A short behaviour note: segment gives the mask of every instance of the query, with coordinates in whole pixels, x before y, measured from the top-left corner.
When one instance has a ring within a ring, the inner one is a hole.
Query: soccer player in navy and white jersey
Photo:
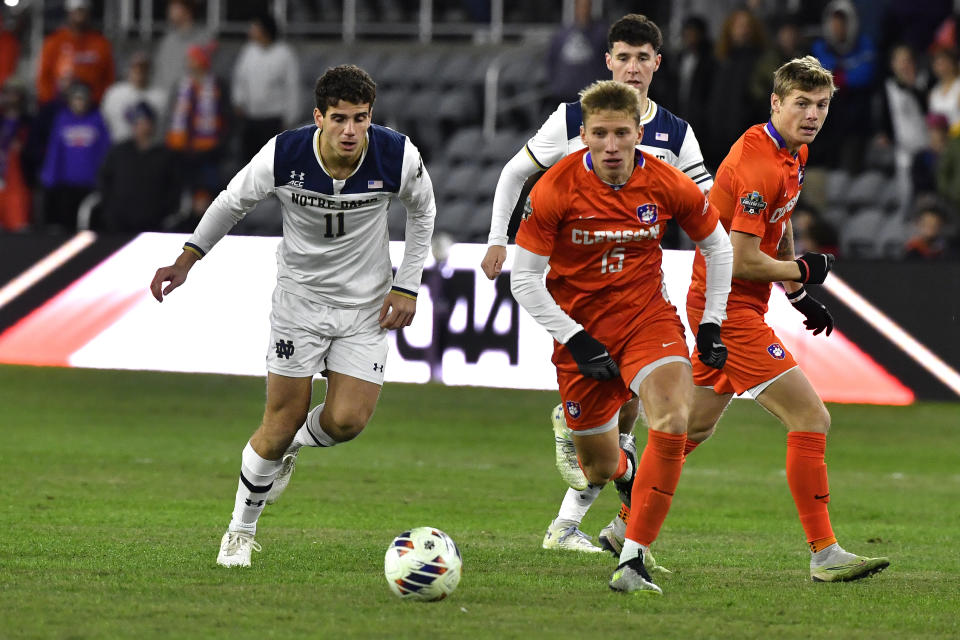
[[[387,349],[386,331],[410,325],[416,310],[416,298],[433,230],[435,203],[431,181],[417,149],[406,136],[370,122],[376,85],[366,72],[351,64],[330,68],[316,81],[314,125],[282,133],[268,141],[212,203],[174,264],[158,269],[150,287],[158,302],[184,282],[190,269],[259,201],[274,193],[282,203],[283,237],[277,250],[278,278],[272,301],[271,332],[267,349],[267,397],[263,420],[243,450],[240,477],[232,519],[222,539],[217,563],[224,566],[250,566],[251,551],[261,548],[254,540],[258,519],[266,503],[274,502],[289,480],[300,446],[330,447],[357,437],[372,416],[383,381]],[[386,212],[392,195],[397,195],[407,210],[405,253],[395,277],[390,263]],[[320,372],[327,377],[326,401],[309,411],[313,374]]]
[[[608,51],[604,57],[614,79],[632,86],[640,92],[643,134],[638,148],[681,170],[706,193],[713,184],[713,178],[705,166],[699,144],[690,125],[647,97],[652,78],[661,61],[662,33],[654,22],[639,14],[628,14],[614,23],[608,33]],[[580,136],[582,117],[580,101],[561,104],[527,143],[504,167],[496,188],[487,252],[481,264],[484,273],[492,280],[499,275],[506,257],[507,231],[512,212],[527,179],[539,171],[545,170],[567,155],[585,148]],[[579,466],[561,405],[557,405],[551,416],[555,434],[556,462],[562,477],[570,485],[556,519],[551,524],[542,543],[543,548],[595,552],[602,551],[579,530],[579,524],[595,498],[594,493],[580,493],[587,488],[587,481]],[[603,548],[619,556],[626,530],[627,506],[623,505],[619,514],[600,533],[599,540]],[[621,408],[618,426],[623,438],[630,438],[639,413],[639,400],[635,396]]]

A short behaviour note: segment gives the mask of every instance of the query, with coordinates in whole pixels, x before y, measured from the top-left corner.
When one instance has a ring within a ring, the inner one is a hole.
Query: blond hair
[[[774,74],[774,80],[773,93],[784,99],[792,91],[796,90],[805,91],[813,91],[825,88],[830,88],[831,97],[836,90],[832,73],[823,67],[816,57],[809,55],[801,58],[796,58],[782,65]]]
[[[580,102],[582,110],[582,118],[585,123],[587,118],[601,111],[611,111],[622,112],[633,118],[639,126],[642,116],[640,112],[640,99],[638,91],[627,84],[611,80],[596,81],[580,92]]]

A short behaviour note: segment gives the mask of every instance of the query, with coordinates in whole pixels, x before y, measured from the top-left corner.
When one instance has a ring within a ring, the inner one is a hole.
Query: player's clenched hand
[[[807,294],[804,287],[795,292],[787,294],[788,299],[797,310],[805,316],[804,326],[816,336],[825,330],[828,337],[834,328],[834,320],[828,309],[819,301]]]
[[[490,245],[481,263],[481,267],[488,279],[493,280],[501,273],[502,266],[506,258],[506,248],[498,245]]]
[[[156,273],[150,285],[150,289],[152,294],[159,302],[163,302],[163,296],[168,294],[185,282],[189,268],[175,264],[165,267],[159,268]],[[164,282],[169,282],[168,286],[162,287]]]
[[[391,292],[386,296],[379,315],[379,323],[382,329],[397,329],[408,326],[412,323],[416,310],[416,300],[402,295],[395,292]]]
[[[569,339],[565,345],[575,360],[582,375],[601,380],[607,380],[619,376],[619,368],[608,352],[605,346],[585,331],[581,330]]]
[[[699,355],[699,359],[708,366],[717,369],[722,369],[727,359],[727,350],[721,339],[721,327],[715,323],[700,323],[697,333],[696,340]]]
[[[800,275],[799,282],[814,284],[819,284],[823,283],[835,260],[835,256],[831,254],[809,252],[804,254],[795,260],[800,270]]]

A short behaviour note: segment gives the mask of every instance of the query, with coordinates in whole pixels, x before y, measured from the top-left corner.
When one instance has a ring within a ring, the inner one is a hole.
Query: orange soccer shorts
[[[603,331],[597,328],[594,337],[604,343],[620,370],[620,377],[605,381],[598,380],[581,375],[576,364],[565,347],[557,344],[553,361],[557,367],[557,376],[567,424],[572,430],[580,432],[591,430],[606,424],[616,415],[620,408],[633,394],[629,387],[634,378],[640,373],[648,374],[652,368],[673,361],[689,362],[689,353],[682,324],[674,307],[664,300],[662,304],[656,302],[653,310],[645,312],[625,326],[610,327]]]
[[[698,386],[712,386],[718,394],[740,393],[773,379],[797,365],[796,361],[774,332],[764,321],[763,316],[756,313],[739,313],[723,321],[721,337],[728,351],[728,356],[722,371],[703,365],[695,348],[692,358],[694,384]],[[703,311],[687,307],[689,325],[694,329],[699,326]]]

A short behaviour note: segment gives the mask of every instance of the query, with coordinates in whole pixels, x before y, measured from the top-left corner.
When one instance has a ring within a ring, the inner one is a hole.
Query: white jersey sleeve
[[[275,191],[275,185],[273,172],[276,137],[272,137],[261,149],[231,180],[227,186],[208,207],[194,232],[187,241],[186,245],[204,255],[218,242],[259,202]]]
[[[416,294],[420,286],[423,267],[430,247],[436,212],[435,199],[431,180],[416,146],[407,137],[405,144],[400,189],[397,195],[407,211],[404,257],[395,275],[393,289],[403,293]]]
[[[488,240],[489,245],[506,246],[508,237],[507,232],[511,216],[527,179],[539,171],[545,170],[568,154],[567,120],[567,104],[561,103],[524,147],[505,166],[498,181],[493,199],[491,225]]]
[[[549,262],[549,256],[541,256],[517,245],[514,264],[511,273],[511,290],[518,303],[561,344],[565,344],[571,337],[584,328],[562,310],[547,290],[543,277]]]
[[[687,126],[685,135],[680,150],[678,161],[678,168],[694,181],[704,194],[712,188],[714,182],[713,177],[706,168],[699,144],[692,127]]]

